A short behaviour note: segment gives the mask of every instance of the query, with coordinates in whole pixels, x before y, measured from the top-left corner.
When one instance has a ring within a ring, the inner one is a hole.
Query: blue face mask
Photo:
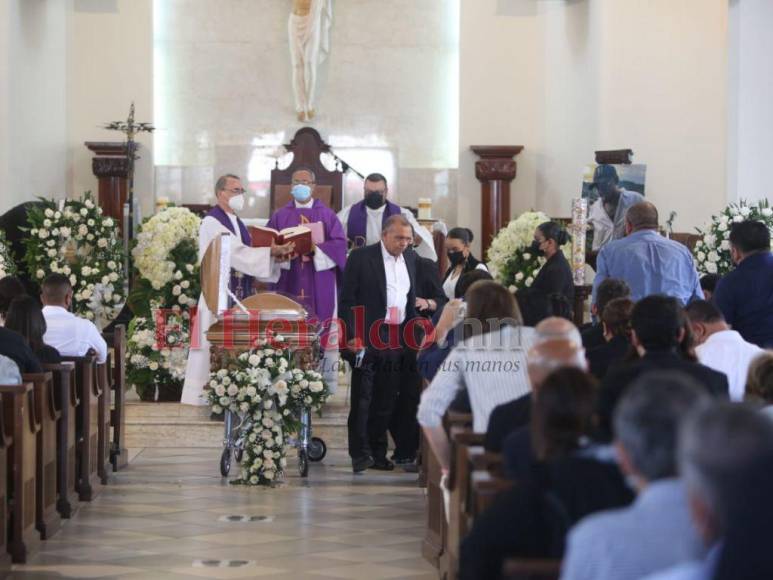
[[[300,203],[304,203],[308,201],[311,196],[312,190],[310,186],[303,184],[297,184],[292,187],[291,193],[294,199]]]

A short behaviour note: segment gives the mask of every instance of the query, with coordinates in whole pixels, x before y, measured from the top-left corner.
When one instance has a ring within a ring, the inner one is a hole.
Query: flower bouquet
[[[16,274],[16,266],[6,239],[5,234],[1,229],[0,232],[0,278],[7,276],[12,276]]]

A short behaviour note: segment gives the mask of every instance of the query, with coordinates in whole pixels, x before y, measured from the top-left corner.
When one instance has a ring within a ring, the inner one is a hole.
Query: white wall
[[[43,0],[6,0],[0,4],[0,212],[37,196],[63,197],[65,190],[66,158],[66,97],[65,92],[67,39],[67,19],[68,1],[50,2]]]
[[[773,59],[773,5],[770,0],[731,0],[729,15],[729,76],[727,184],[728,197],[732,200],[773,199],[773,187],[769,176],[773,150]]]
[[[460,85],[461,105],[459,190],[460,196],[459,222],[480,230],[479,185],[474,176],[474,156],[468,149],[473,144],[524,144],[525,149],[518,157],[518,175],[513,187],[511,205],[514,215],[534,207],[556,217],[569,216],[570,200],[579,194],[583,166],[594,161],[594,150],[632,147],[636,162],[648,164],[647,195],[659,207],[664,218],[672,209],[679,214],[674,227],[683,232],[692,230],[725,204],[727,0],[652,0],[644,3],[631,0],[462,0]]]
[[[88,190],[97,192],[97,180],[91,169],[92,154],[84,145],[84,141],[124,141],[123,133],[104,130],[100,126],[107,122],[127,119],[131,102],[135,101],[136,121],[148,121],[153,119],[153,55],[152,28],[153,0],[74,0],[73,8],[70,14],[70,27],[67,68],[68,130],[67,150],[69,158],[68,193],[77,196]],[[143,204],[143,213],[147,214],[153,207],[153,174],[152,137],[143,133],[137,140],[142,147],[135,175],[135,192]]]

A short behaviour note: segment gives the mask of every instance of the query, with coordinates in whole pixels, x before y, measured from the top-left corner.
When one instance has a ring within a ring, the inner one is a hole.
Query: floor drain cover
[[[218,518],[218,521],[237,523],[262,522],[271,522],[274,520],[274,516],[254,515],[234,514],[236,515],[225,515]]]
[[[239,560],[194,560],[193,567],[227,568],[235,568],[251,566],[255,566],[255,561]]]

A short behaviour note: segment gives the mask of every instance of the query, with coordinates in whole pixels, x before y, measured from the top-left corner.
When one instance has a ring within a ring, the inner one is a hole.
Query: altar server
[[[427,229],[419,225],[412,213],[409,209],[403,208],[387,200],[388,192],[387,181],[385,177],[378,173],[372,173],[366,177],[364,184],[364,196],[363,200],[344,208],[338,213],[338,217],[343,225],[349,244],[352,249],[375,244],[381,240],[382,229],[388,218],[394,215],[403,215],[411,225],[415,234],[421,239],[421,243],[414,250],[422,257],[437,261],[437,256],[432,235]]]
[[[288,295],[305,307],[312,318],[317,318],[322,326],[322,346],[324,353],[321,371],[332,394],[337,389],[338,365],[337,325],[333,322],[337,314],[337,289],[346,263],[347,241],[342,227],[334,211],[314,197],[316,182],[315,174],[306,168],[296,170],[292,176],[291,201],[272,215],[267,226],[279,230],[305,224],[321,224],[322,240],[316,240],[312,254],[297,257],[292,260],[289,269],[283,270],[276,289]]]
[[[245,201],[245,191],[238,176],[227,174],[218,179],[215,188],[217,205],[210,210],[201,223],[199,233],[199,264],[212,240],[224,233],[231,234],[231,277],[229,286],[232,293],[240,300],[254,293],[252,281],[276,282],[280,275],[280,262],[285,261],[292,256],[294,245],[290,244],[260,248],[251,247],[250,235],[244,223],[237,217],[236,212],[241,211]],[[197,328],[199,333],[197,348],[191,348],[188,359],[181,403],[193,405],[205,405],[206,401],[202,397],[204,385],[208,382],[210,370],[210,345],[204,334],[216,320],[216,313],[209,312],[202,293],[199,299]]]

